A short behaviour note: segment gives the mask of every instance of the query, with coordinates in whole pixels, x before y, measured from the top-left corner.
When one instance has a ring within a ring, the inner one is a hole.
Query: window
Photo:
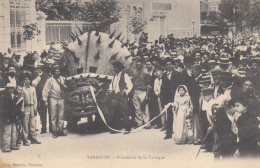
[[[14,52],[25,50],[25,41],[23,38],[23,26],[25,23],[25,9],[24,4],[22,0],[11,0],[9,1],[10,7],[10,30],[11,48],[12,48]]]
[[[217,8],[218,7],[214,6],[212,7],[212,11],[217,12]]]
[[[96,73],[97,69],[97,67],[90,66],[89,71],[89,73]]]
[[[152,5],[152,9],[154,10],[167,11],[171,11],[172,9],[172,4],[171,3],[167,3],[153,2]]]

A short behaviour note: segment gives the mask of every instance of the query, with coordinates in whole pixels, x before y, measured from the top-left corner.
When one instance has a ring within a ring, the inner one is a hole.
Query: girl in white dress
[[[188,141],[188,143],[192,143],[192,138],[193,136],[192,131],[192,127],[191,123],[193,107],[190,96],[188,92],[187,87],[184,85],[180,85],[177,89],[175,95],[175,100],[173,104],[174,108],[173,107],[174,115],[174,121],[173,125],[174,137],[174,141],[178,144],[182,144]]]

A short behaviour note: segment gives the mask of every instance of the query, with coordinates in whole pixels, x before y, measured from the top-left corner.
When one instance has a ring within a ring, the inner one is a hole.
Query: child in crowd
[[[174,140],[176,143],[177,144],[183,144],[187,142],[187,140],[190,145],[192,143],[192,139],[193,135],[191,130],[192,130],[191,120],[192,116],[193,107],[190,96],[188,92],[187,88],[185,85],[181,85],[177,88],[176,92],[174,102],[172,105],[175,107],[173,108],[174,114],[174,121],[173,125],[174,133]]]

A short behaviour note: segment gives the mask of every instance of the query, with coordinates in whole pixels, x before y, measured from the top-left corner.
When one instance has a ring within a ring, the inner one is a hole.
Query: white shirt
[[[154,82],[154,93],[158,96],[161,92],[162,79],[156,78]]]
[[[16,87],[16,81],[15,77],[11,78],[9,75],[8,78],[10,82],[11,83],[15,85]]]
[[[166,72],[167,73],[167,77],[170,81],[171,79],[171,77],[172,71]]]
[[[109,90],[112,91],[116,92],[114,93],[119,93],[120,91],[119,84],[119,80],[120,82],[122,72],[121,72],[116,75],[114,77],[111,82],[109,86]],[[124,89],[125,93],[128,95],[131,91],[133,87],[132,81],[131,80],[127,73],[125,73],[124,76],[126,87],[126,89]]]

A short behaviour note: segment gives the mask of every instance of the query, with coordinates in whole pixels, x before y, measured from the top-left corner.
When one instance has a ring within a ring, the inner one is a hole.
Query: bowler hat
[[[203,95],[203,96],[212,95],[213,95],[214,91],[215,90],[211,87],[207,87],[209,88],[202,88],[201,91]]]

